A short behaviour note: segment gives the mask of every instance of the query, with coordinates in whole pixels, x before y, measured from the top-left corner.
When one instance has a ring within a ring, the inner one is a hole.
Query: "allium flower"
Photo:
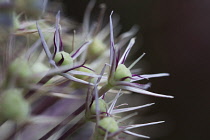
[[[83,65],[86,63],[74,66],[73,62],[87,47],[90,43],[91,42],[87,42],[85,43],[71,55],[66,52],[64,52],[64,50],[60,34],[59,24],[60,16],[60,12],[58,12],[56,20],[56,29],[54,37],[54,54],[52,55],[47,45],[45,40],[38,23],[37,24],[38,31],[40,35],[41,41],[42,39],[42,44],[44,48],[46,54],[48,58],[49,63],[56,69],[59,69],[57,70],[49,73],[56,73],[60,72],[60,74],[68,79],[73,81],[78,82],[85,84],[89,84],[89,83],[85,81],[72,76],[68,74],[67,73],[72,70],[76,69],[80,67],[82,67],[92,70]],[[86,74],[94,77],[95,75],[83,72],[78,72],[78,74],[80,74],[84,75],[84,73]],[[64,66],[59,68],[57,67],[61,65],[65,65]],[[66,64],[69,67],[65,67]]]
[[[138,124],[128,125],[126,126],[122,125],[122,122],[138,114],[134,113],[119,119],[119,117],[115,115],[118,115],[116,114],[132,111],[143,108],[148,107],[152,105],[154,105],[154,103],[147,104],[139,106],[134,107],[130,107],[118,109],[120,106],[129,105],[127,104],[121,104],[117,106],[115,106],[117,101],[123,94],[124,93],[120,93],[121,89],[119,92],[115,97],[111,102],[111,104],[107,108],[108,104],[101,98],[103,97],[98,98],[97,83],[96,83],[95,87],[94,87],[92,96],[90,95],[93,98],[89,100],[89,104],[87,101],[87,106],[91,108],[87,108],[86,113],[86,117],[92,121],[96,122],[96,128],[94,136],[93,136],[95,140],[102,139],[120,138],[119,137],[121,133],[123,133],[134,136],[142,138],[150,138],[147,136],[143,135],[132,132],[129,130],[136,128],[152,125],[162,123],[165,121],[160,121],[142,124]],[[105,98],[104,95],[103,98]]]
[[[133,92],[149,95],[160,97],[173,98],[173,96],[171,96],[153,93],[142,89],[146,89],[151,85],[149,84],[144,84],[144,85],[136,83],[129,83],[131,82],[138,81],[144,79],[146,79],[156,77],[167,76],[170,74],[165,73],[146,75],[141,75],[131,74],[130,69],[142,58],[144,54],[141,56],[128,68],[124,65],[126,59],[131,49],[135,42],[135,38],[131,39],[131,40],[122,56],[120,57],[120,48],[116,47],[115,48],[113,31],[112,18],[112,14],[111,12],[110,19],[110,69],[108,77],[107,84],[101,88],[101,89],[99,92],[100,95],[112,88],[117,88],[127,90]]]
[[[34,16],[40,16],[44,14],[46,4],[47,0],[44,0],[44,4],[40,6],[40,0],[37,4],[41,7],[44,7],[42,13],[34,7],[35,0],[28,2],[28,8],[22,0],[18,0],[22,3],[15,3],[14,8],[9,9],[14,15],[13,21],[14,25],[11,30],[6,36],[10,35],[6,41],[3,40],[1,51],[0,64],[1,67],[0,72],[0,121],[1,128],[0,133],[1,139],[10,140],[16,139],[27,140],[38,140],[54,139],[63,140],[71,136],[77,131],[81,139],[79,128],[85,125],[91,126],[86,129],[88,136],[84,139],[88,139],[91,137],[96,140],[103,139],[119,139],[122,133],[144,138],[150,138],[130,131],[130,130],[136,128],[161,123],[164,121],[141,124],[126,125],[122,122],[137,114],[135,113],[127,116],[121,117],[121,113],[132,111],[153,105],[154,103],[138,106],[122,108],[125,104],[116,105],[117,100],[127,91],[160,97],[173,98],[173,96],[158,94],[145,90],[150,87],[150,83],[146,84],[140,84],[135,81],[157,77],[168,76],[169,74],[165,73],[142,75],[132,74],[131,69],[144,55],[142,55],[128,67],[125,64],[126,59],[135,42],[134,36],[138,30],[137,26],[132,27],[128,32],[118,35],[117,30],[119,30],[118,23],[118,17],[112,18],[112,12],[110,16],[110,23],[103,27],[102,23],[105,10],[105,5],[101,4],[101,9],[98,21],[94,24],[90,25],[90,15],[96,1],[90,0],[84,15],[84,20],[80,31],[72,35],[67,31],[74,29],[69,22],[68,26],[62,25],[63,17],[61,17],[59,11],[55,17],[55,23],[45,17],[42,19],[29,21],[24,19],[16,9],[22,6],[26,11],[25,15],[31,14],[31,10],[37,12]],[[112,99],[106,100],[115,92],[120,92]],[[126,44],[128,44],[124,52],[120,57],[120,52]],[[68,41],[69,36],[73,42]],[[10,6],[14,3],[10,2]],[[80,43],[75,43],[79,40]]]

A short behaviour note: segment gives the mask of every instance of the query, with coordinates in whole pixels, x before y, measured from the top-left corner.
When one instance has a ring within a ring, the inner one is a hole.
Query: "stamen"
[[[91,0],[88,5],[85,11],[85,12],[83,20],[83,30],[85,37],[86,35],[89,31],[90,17],[91,12],[96,2],[96,0]]]
[[[143,53],[140,57],[133,62],[128,68],[129,69],[134,68],[132,67],[136,65],[135,64],[139,62],[144,56],[146,53]]]
[[[98,19],[97,26],[95,30],[94,36],[98,33],[101,28],[101,27],[103,20],[106,9],[106,5],[103,3],[101,4],[100,5],[100,9],[101,7],[100,13]]]
[[[73,34],[72,47],[72,51],[74,51],[75,39],[76,30],[73,30]]]
[[[138,113],[136,112],[133,113],[126,116],[121,119],[117,120],[118,123],[122,122],[134,116],[138,115]]]

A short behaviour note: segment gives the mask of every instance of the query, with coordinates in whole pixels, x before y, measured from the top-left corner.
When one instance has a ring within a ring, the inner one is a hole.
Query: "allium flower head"
[[[130,93],[132,92],[159,97],[173,98],[173,96],[159,94],[147,91],[151,84],[140,84],[136,81],[158,77],[168,76],[168,73],[150,74],[143,75],[133,74],[131,69],[145,55],[144,53],[128,67],[125,63],[131,49],[135,43],[135,35],[138,30],[138,26],[134,26],[128,31],[119,35],[118,16],[112,17],[113,11],[109,18],[109,24],[103,26],[103,19],[106,7],[103,3],[100,8],[99,17],[97,22],[91,22],[91,12],[97,0],[90,0],[84,15],[84,19],[81,28],[76,31],[74,26],[69,23],[62,24],[64,19],[58,10],[57,15],[51,14],[50,19],[45,14],[45,8],[47,0],[44,0],[44,4],[40,5],[40,1],[31,0],[25,3],[21,0],[18,1],[21,3],[15,3],[13,8],[9,9],[14,15],[12,30],[4,37],[8,36],[7,41],[1,40],[2,43],[0,63],[1,68],[0,72],[0,122],[1,128],[0,133],[1,139],[10,140],[16,139],[27,140],[38,140],[55,139],[62,140],[67,139],[77,131],[81,140],[83,135],[79,134],[83,131],[78,131],[80,127],[87,126],[85,132],[89,134],[85,139],[91,138],[96,140],[103,139],[120,139],[122,133],[143,138],[148,138],[150,137],[135,133],[129,130],[136,128],[161,123],[164,121],[141,124],[128,124],[124,122],[138,113],[132,113],[124,117],[121,113],[133,111],[153,105],[154,103],[130,107],[125,107],[128,103],[118,104],[120,98],[125,92]],[[23,17],[29,14],[30,10],[38,13],[34,13],[41,18],[38,20],[26,20]],[[21,15],[16,9],[22,6],[26,11]],[[37,11],[36,6],[43,7],[41,11]],[[126,46],[125,51],[121,54],[124,46]],[[0,2],[0,7],[2,6],[2,2]],[[70,33],[73,29],[73,35]]]
[[[116,47],[114,42],[114,38],[112,20],[112,14],[111,12],[110,19],[110,69],[107,81],[107,85],[102,88],[99,94],[103,94],[101,92],[107,91],[112,88],[117,88],[126,90],[143,94],[150,95],[154,96],[161,97],[173,98],[173,96],[163,95],[154,93],[144,90],[150,87],[150,84],[144,84],[132,83],[130,82],[138,81],[144,79],[152,78],[157,77],[167,76],[170,74],[165,73],[146,75],[141,75],[131,74],[131,73],[130,69],[142,58],[144,54],[138,58],[135,62],[131,64],[131,66],[127,68],[124,64],[127,57],[131,49],[135,42],[135,38],[131,39],[125,51],[121,57],[120,59],[120,48]]]

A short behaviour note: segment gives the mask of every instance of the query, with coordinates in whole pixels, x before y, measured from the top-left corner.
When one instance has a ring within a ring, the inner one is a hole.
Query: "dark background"
[[[121,23],[124,31],[128,30],[133,24],[138,24],[141,28],[137,38],[139,46],[142,47],[137,51],[132,51],[136,56],[135,58],[144,52],[148,53],[143,60],[148,60],[149,64],[147,71],[149,73],[167,72],[171,74],[171,76],[167,78],[160,78],[152,80],[153,85],[150,90],[161,93],[167,93],[176,97],[173,99],[159,99],[151,97],[151,99],[156,103],[155,112],[159,112],[165,116],[166,123],[158,130],[166,133],[160,133],[160,137],[155,137],[156,140],[209,140],[208,134],[210,125],[209,117],[210,111],[209,89],[210,67],[209,63],[210,57],[210,0],[126,0],[98,0],[97,3],[105,2],[108,8],[107,13],[108,15],[112,9],[113,11],[121,16]],[[77,1],[79,0],[62,0],[65,4],[64,9],[66,16],[72,17],[78,21],[82,21],[84,10],[89,0]]]

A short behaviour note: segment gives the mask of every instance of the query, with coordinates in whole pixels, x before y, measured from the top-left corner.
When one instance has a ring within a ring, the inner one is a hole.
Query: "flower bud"
[[[22,93],[21,90],[17,89],[9,89],[5,91],[4,91],[1,96],[0,113],[0,117],[3,118],[5,119],[3,120],[13,120],[19,122],[25,121],[29,115],[30,111],[30,107],[28,102],[22,97]]]
[[[100,40],[98,39],[94,39],[92,43],[89,45],[88,50],[89,55],[91,58],[95,58],[99,56],[105,51],[106,47],[104,43]]]
[[[24,78],[27,78],[33,74],[31,73],[33,73],[31,68],[28,63],[25,59],[21,59],[17,58],[19,59],[14,60],[9,67],[9,73],[13,76]]]
[[[113,119],[115,118],[110,117],[107,117],[103,118],[103,119],[99,121],[99,132],[101,135],[105,135],[107,130],[109,132],[111,133],[115,133],[114,132],[118,131],[119,128],[117,122]]]
[[[70,54],[63,51],[56,53],[54,60],[55,60],[56,64],[60,63],[62,60],[63,58],[63,62],[59,65],[69,65],[73,64],[73,60],[70,55]]]
[[[102,99],[99,99],[98,102],[98,107],[99,105],[98,109],[99,107],[99,112],[107,112],[107,106],[106,102]],[[92,114],[96,114],[96,102],[94,99],[94,102],[92,104],[91,109],[90,109]]]
[[[132,75],[129,69],[123,64],[119,64],[116,70],[114,75],[114,79],[117,81],[119,81],[126,77],[132,77]],[[126,78],[126,79],[123,80],[126,81],[130,82],[130,78]]]
[[[20,10],[21,12],[24,11],[26,15],[35,17],[39,17],[42,13],[42,11],[45,5],[43,5],[44,1],[42,0],[15,0],[15,5],[19,12]]]

